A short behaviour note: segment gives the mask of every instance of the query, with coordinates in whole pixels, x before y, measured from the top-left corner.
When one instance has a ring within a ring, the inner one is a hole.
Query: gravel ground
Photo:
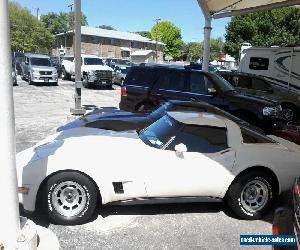
[[[40,225],[48,227],[58,236],[62,249],[183,249],[271,249],[271,247],[239,247],[239,234],[271,234],[271,227],[272,215],[258,221],[244,221],[235,218],[222,203],[207,203],[205,204],[155,205],[133,206],[109,206],[101,208],[97,217],[92,222],[77,226],[62,226],[50,224],[42,214],[30,214],[26,215]],[[36,86],[29,86],[26,82],[19,80],[19,86],[14,87],[15,114],[16,124],[16,138],[17,152],[33,145],[38,141],[55,132],[56,128],[71,119],[69,109],[74,106],[73,99],[74,87],[73,82],[61,81],[58,87]],[[101,89],[82,89],[82,103],[87,108],[99,107],[111,109],[118,107],[120,95],[119,87],[115,86],[113,90]]]

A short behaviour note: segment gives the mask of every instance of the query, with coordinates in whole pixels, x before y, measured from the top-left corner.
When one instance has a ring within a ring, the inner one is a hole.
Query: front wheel
[[[61,76],[63,81],[64,80],[71,80],[71,75],[66,72],[65,68],[63,68],[62,71]]]
[[[94,213],[97,206],[98,192],[95,185],[88,177],[76,172],[62,172],[50,177],[46,182],[43,188],[43,204],[49,216],[50,221],[57,224],[69,225],[80,224],[88,221]]]
[[[31,75],[29,74],[28,74],[28,84],[30,85],[34,84],[33,83],[31,79]]]
[[[282,105],[282,118],[285,122],[289,122],[298,120],[298,113],[296,109],[290,105]]]
[[[229,188],[226,196],[226,200],[228,205],[240,218],[252,220],[260,219],[263,216],[270,210],[274,202],[276,193],[274,182],[265,172],[250,172],[243,175],[233,182]]]
[[[88,76],[87,75],[83,75],[83,85],[85,88],[89,88],[90,87],[90,83],[88,81]]]

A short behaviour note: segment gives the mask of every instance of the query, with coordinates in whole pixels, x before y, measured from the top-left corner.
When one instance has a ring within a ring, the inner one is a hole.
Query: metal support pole
[[[18,203],[17,184],[15,149],[15,128],[12,78],[11,71],[12,64],[10,40],[8,0],[2,0],[0,3],[0,54],[0,105],[0,139],[0,163],[0,195],[1,199],[0,210],[0,245],[2,244],[5,249],[15,249],[20,228],[19,211]]]
[[[75,51],[75,96],[74,94],[75,102],[75,108],[70,110],[73,115],[82,115],[86,112],[85,111],[81,106],[81,90],[82,86],[81,75],[81,0],[75,0],[75,37],[74,41]]]
[[[203,57],[202,66],[202,70],[207,71],[208,71],[209,62],[210,56],[210,40],[212,27],[211,24],[212,20],[211,17],[206,17],[205,19],[204,36],[204,46]]]

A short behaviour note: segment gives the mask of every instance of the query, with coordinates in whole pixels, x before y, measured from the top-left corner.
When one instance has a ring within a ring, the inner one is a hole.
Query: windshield
[[[98,58],[85,58],[84,61],[84,65],[104,65],[102,59]]]
[[[214,81],[218,86],[221,90],[223,92],[236,92],[236,89],[226,80],[222,77],[216,74],[211,74],[211,76]]]
[[[33,58],[29,59],[31,60],[31,65],[40,66],[51,66],[51,62],[50,59],[46,58]]]
[[[167,146],[170,141],[174,138],[177,133],[183,126],[182,124],[167,115],[164,116],[157,121],[152,124],[148,127],[139,135],[143,142],[150,146],[161,149],[165,146]]]
[[[162,117],[168,112],[166,111],[170,111],[172,105],[169,103],[164,103],[164,104],[159,106],[159,107],[149,114],[150,118],[156,120],[157,120]]]

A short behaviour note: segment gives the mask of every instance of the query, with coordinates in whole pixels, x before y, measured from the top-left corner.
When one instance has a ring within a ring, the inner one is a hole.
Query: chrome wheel
[[[75,182],[71,181],[67,181],[59,184],[54,188],[52,195],[52,204],[55,210],[60,214],[67,217],[77,216],[79,214],[84,210],[87,204],[87,200],[86,193],[84,187]]]
[[[259,180],[254,180],[249,182],[248,182],[243,189],[241,193],[241,203],[242,205],[247,211],[252,212],[256,212],[264,208],[264,207],[267,203],[269,198],[269,193],[267,185],[263,182]]]
[[[292,109],[288,108],[284,108],[282,111],[282,116],[283,120],[288,121],[292,121],[294,117],[294,113]]]

